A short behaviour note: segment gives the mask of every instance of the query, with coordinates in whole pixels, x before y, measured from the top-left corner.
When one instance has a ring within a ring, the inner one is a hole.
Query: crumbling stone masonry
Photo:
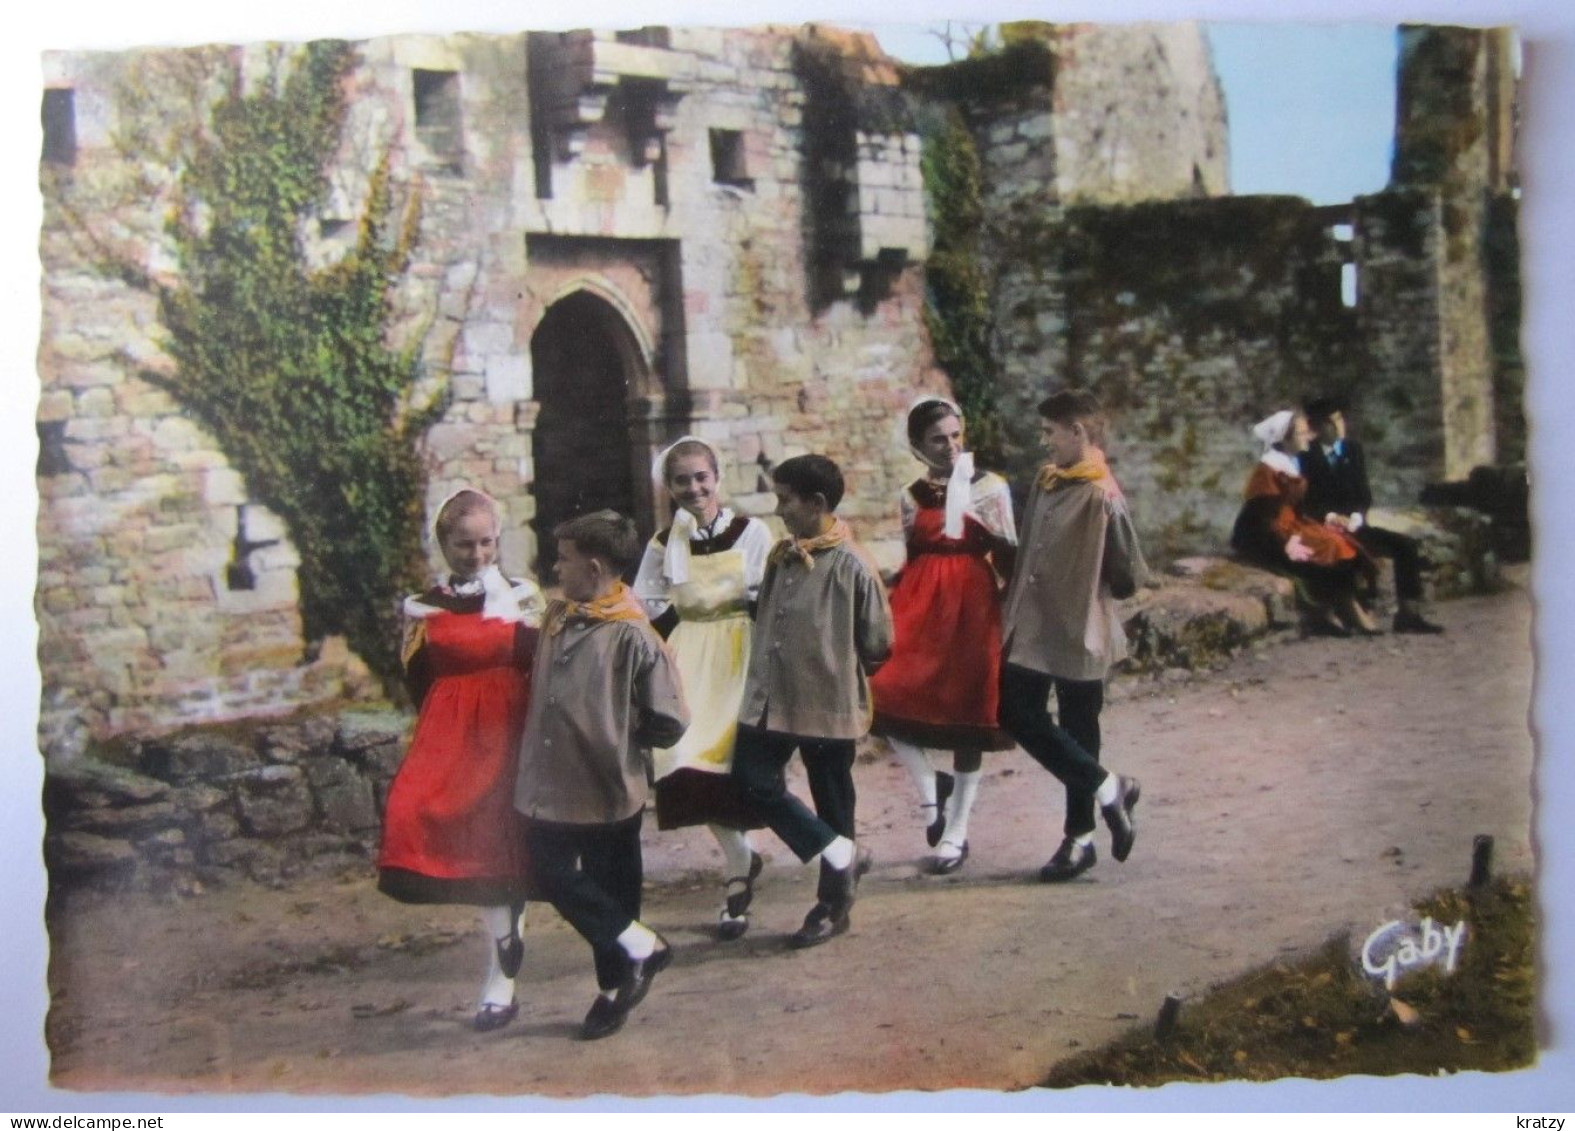
[[[648,479],[652,455],[680,432],[700,433],[726,453],[725,481],[738,504],[757,513],[770,508],[765,468],[792,453],[825,450],[845,466],[852,487],[844,512],[890,564],[900,555],[892,497],[911,469],[897,418],[916,388],[945,386],[931,366],[919,314],[926,237],[917,139],[896,95],[897,70],[866,37],[812,28],[396,37],[362,43],[331,192],[302,241],[312,261],[330,264],[352,236],[376,156],[388,151],[396,184],[424,195],[421,236],[399,298],[394,337],[420,337],[429,392],[450,404],[427,438],[431,505],[461,482],[487,489],[506,505],[505,562],[517,571],[548,566],[541,535],[581,508],[610,505],[635,515],[646,532],[664,518]],[[54,756],[71,756],[95,740],[198,721],[277,712],[369,693],[365,669],[339,645],[302,640],[289,531],[254,500],[216,446],[145,374],[165,367],[152,300],[105,266],[119,256],[156,275],[170,266],[161,226],[173,180],[159,160],[172,130],[197,129],[228,68],[255,82],[282,56],[263,47],[48,56],[45,200],[38,610],[45,691],[41,743]]]
[[[902,556],[892,498],[913,471],[900,415],[919,390],[947,390],[922,319],[929,240],[918,125],[946,107],[959,109],[978,151],[990,345],[1012,474],[1034,463],[1032,407],[1049,389],[1076,381],[1101,391],[1116,411],[1113,453],[1155,557],[1218,550],[1253,453],[1245,429],[1260,414],[1315,390],[1350,393],[1387,503],[1408,503],[1422,484],[1523,449],[1513,200],[1513,69],[1507,32],[1404,28],[1397,160],[1390,190],[1331,210],[1283,198],[1228,199],[1224,103],[1198,26],[1140,25],[1017,25],[1002,52],[943,68],[904,71],[867,37],[824,27],[404,36],[360,42],[329,193],[300,237],[310,264],[336,264],[353,241],[376,161],[386,152],[397,193],[422,199],[420,238],[396,296],[391,339],[420,344],[421,397],[447,406],[424,438],[429,508],[461,482],[483,487],[505,503],[504,563],[519,573],[549,567],[551,526],[581,508],[614,505],[651,530],[666,517],[648,476],[652,454],[681,432],[699,433],[723,452],[725,486],[743,511],[769,512],[769,466],[800,451],[826,451],[849,473],[844,513],[885,565]],[[163,223],[175,184],[173,140],[199,128],[231,75],[256,83],[291,58],[287,47],[253,46],[46,56],[39,496],[41,746],[56,764],[118,738],[143,740],[190,725],[285,714],[376,697],[377,685],[341,641],[304,638],[290,531],[257,500],[218,446],[156,382],[168,368],[154,301],[115,264],[166,280],[175,268]],[[338,811],[359,786],[297,777],[279,761],[242,771],[257,828],[267,826],[270,793]],[[1355,306],[1341,302],[1342,278],[1355,272]]]
[[[1033,407],[1049,389],[1080,385],[1095,389],[1113,410],[1112,461],[1132,497],[1140,530],[1157,558],[1224,546],[1255,451],[1247,427],[1268,412],[1326,392],[1346,395],[1354,427],[1367,443],[1379,502],[1411,506],[1428,482],[1464,479],[1474,466],[1523,457],[1518,271],[1514,226],[1512,34],[1502,30],[1408,28],[1401,31],[1400,107],[1393,185],[1345,206],[1315,207],[1297,198],[1219,197],[1207,160],[1197,163],[1196,192],[1183,191],[1175,165],[1138,186],[1118,182],[1101,193],[1065,173],[1054,141],[1082,45],[1059,29],[1043,30],[999,56],[916,78],[924,91],[964,106],[985,173],[982,255],[995,285],[992,326],[1007,470],[1020,480],[1039,457]],[[1176,122],[1156,113],[1153,140],[1190,136]],[[1113,88],[1128,80],[1117,54],[1103,78]],[[1120,118],[1084,130],[1122,133]],[[1223,155],[1205,130],[1202,156]],[[1211,106],[1205,85],[1196,105]]]

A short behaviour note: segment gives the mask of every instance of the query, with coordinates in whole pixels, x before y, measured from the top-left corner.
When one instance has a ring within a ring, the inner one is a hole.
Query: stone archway
[[[644,464],[650,457],[643,435],[637,438],[629,406],[642,397],[649,382],[649,364],[625,316],[609,301],[588,290],[577,290],[549,306],[531,339],[534,391],[539,407],[532,439],[538,576],[549,585],[556,552],[551,530],[562,521],[593,510],[610,508],[635,518],[643,533],[649,529],[651,500]]]

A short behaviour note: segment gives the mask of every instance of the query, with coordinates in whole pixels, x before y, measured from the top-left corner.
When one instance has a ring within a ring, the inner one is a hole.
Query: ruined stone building
[[[390,37],[361,43],[330,189],[301,240],[312,262],[331,265],[352,239],[379,153],[400,191],[421,196],[420,232],[397,294],[395,335],[418,343],[422,379],[447,406],[423,438],[429,508],[461,482],[484,488],[506,505],[504,559],[515,571],[547,565],[542,535],[573,512],[611,505],[653,530],[666,515],[649,479],[652,455],[682,432],[707,437],[724,453],[723,484],[743,511],[769,512],[769,466],[797,452],[826,451],[849,476],[843,513],[886,565],[902,559],[894,493],[916,470],[902,434],[901,416],[918,391],[949,389],[922,310],[935,216],[927,214],[921,134],[940,109],[960,109],[976,150],[982,184],[980,252],[991,283],[989,331],[1007,458],[1026,467],[1034,402],[1058,384],[1091,384],[1114,408],[1118,465],[1158,551],[1217,545],[1251,454],[1245,426],[1284,399],[1329,386],[1354,394],[1394,495],[1492,458],[1517,427],[1495,412],[1518,387],[1495,357],[1479,246],[1513,219],[1510,133],[1513,84],[1500,36],[1410,32],[1394,190],[1332,211],[1291,199],[1228,197],[1225,108],[1202,31],[1193,25],[1027,28],[1007,51],[913,76],[886,58],[869,37],[819,27]],[[167,366],[154,299],[105,265],[106,248],[156,278],[175,270],[162,226],[176,177],[160,157],[169,131],[195,128],[229,69],[254,82],[289,60],[288,50],[258,47],[53,54],[46,58],[39,498],[42,747],[57,758],[119,736],[375,695],[364,667],[340,642],[304,639],[291,533],[156,378]],[[1340,301],[1346,263],[1359,274],[1355,307]]]

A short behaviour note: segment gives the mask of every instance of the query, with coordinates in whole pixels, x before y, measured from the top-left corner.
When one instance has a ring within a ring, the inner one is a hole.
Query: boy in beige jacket
[[[790,942],[800,948],[818,945],[846,931],[859,877],[869,867],[870,855],[855,844],[855,790],[852,772],[856,739],[868,732],[872,715],[868,678],[891,652],[892,628],[887,597],[875,565],[834,512],[844,493],[843,477],[833,460],[814,454],[790,458],[772,470],[777,512],[789,534],[770,553],[757,607],[756,624],[734,751],[733,774],[764,821],[804,863],[819,857],[821,870],[817,901]],[[815,807],[813,812],[785,788],[784,769],[796,749],[802,757]]]
[[[1145,570],[1125,500],[1103,457],[1103,413],[1093,394],[1069,389],[1049,397],[1039,407],[1049,460],[1039,471],[1025,508],[1018,554],[1004,609],[1000,725],[1035,759],[1065,784],[1067,800],[1063,842],[1039,875],[1046,882],[1064,882],[1090,869],[1098,859],[1093,843],[1095,803],[1112,833],[1112,855],[1125,861],[1135,839],[1132,811],[1139,798],[1139,782],[1101,768],[1099,718],[1108,668],[1127,654],[1116,601],[1133,594]],[[1050,715],[1046,700],[1054,687],[1060,725]]]
[[[650,746],[671,746],[687,730],[689,715],[673,662],[640,603],[620,578],[641,549],[633,522],[613,511],[599,511],[564,522],[554,530],[563,598],[549,603],[539,638],[531,682],[531,703],[520,748],[514,805],[522,816],[529,865],[540,892],[592,947],[599,990],[581,1030],[586,1040],[616,1033],[672,956],[666,941],[640,921],[643,871],[639,828],[649,791]]]

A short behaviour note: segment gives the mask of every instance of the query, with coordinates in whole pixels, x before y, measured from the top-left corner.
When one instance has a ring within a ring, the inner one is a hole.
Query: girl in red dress
[[[524,955],[520,932],[529,885],[513,801],[518,743],[528,703],[528,678],[543,601],[535,583],[506,580],[496,564],[501,517],[495,500],[469,488],[451,495],[438,510],[433,531],[451,573],[445,582],[405,602],[406,627],[403,653],[408,687],[419,714],[409,750],[388,792],[379,864],[379,890],[402,902],[463,904],[480,907],[490,963],[473,1026],[480,1032],[503,1027],[517,1014],[514,980]]]
[[[940,875],[958,870],[968,855],[968,822],[981,777],[982,751],[1008,749],[1014,744],[997,726],[1001,631],[997,575],[1008,574],[1017,538],[1008,485],[998,474],[974,471],[972,454],[964,451],[963,421],[957,405],[941,397],[925,397],[909,410],[906,429],[912,451],[927,466],[926,474],[903,489],[899,497],[908,560],[890,596],[895,633],[892,655],[871,679],[875,716],[872,732],[885,736],[918,785],[926,818],[927,844],[938,849],[930,868]],[[954,773],[936,772],[927,748],[952,750]]]

